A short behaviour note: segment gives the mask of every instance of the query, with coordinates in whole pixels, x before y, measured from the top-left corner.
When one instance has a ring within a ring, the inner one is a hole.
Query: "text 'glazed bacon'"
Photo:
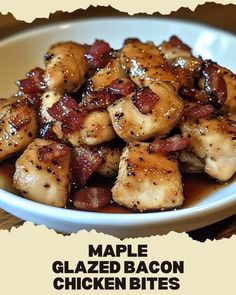
[[[150,113],[158,101],[159,100],[159,96],[150,89],[148,88],[144,88],[136,93],[132,98],[134,104],[139,111],[143,114],[145,114]]]
[[[84,188],[88,180],[91,176],[98,168],[102,162],[103,161],[98,152],[90,150],[90,149],[85,147],[81,147],[76,151],[76,155],[74,158],[72,162],[72,171],[76,181],[79,187]]]
[[[82,189],[78,191],[72,196],[72,200],[74,207],[81,210],[92,211],[96,211],[102,208],[110,203],[111,197],[112,196],[111,191],[109,188],[95,187],[91,187],[83,189]]]
[[[38,159],[43,162],[47,162],[63,156],[70,152],[70,148],[64,144],[60,144],[60,143],[55,142],[51,144],[43,147],[38,150]]]
[[[101,40],[96,40],[92,46],[90,47],[85,55],[85,56],[88,61],[92,66],[92,67],[97,68],[104,67],[108,62],[110,58],[111,49],[109,44],[108,43]]]
[[[188,147],[189,141],[188,139],[183,137],[180,135],[175,135],[175,136],[165,139],[156,139],[153,143],[149,144],[148,151],[151,152],[164,152],[162,153],[175,152],[181,150],[182,150]]]
[[[203,105],[197,104],[189,108],[186,108],[185,112],[184,110],[184,120],[194,120],[198,119],[203,118],[212,114],[213,114],[214,110],[214,107],[211,105]]]

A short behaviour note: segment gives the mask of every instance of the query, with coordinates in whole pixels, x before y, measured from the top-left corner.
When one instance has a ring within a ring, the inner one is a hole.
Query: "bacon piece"
[[[31,122],[31,116],[30,111],[27,105],[27,102],[22,102],[19,102],[13,106],[13,112],[15,112],[16,113],[9,118],[9,123],[17,130],[19,130]]]
[[[108,62],[110,58],[111,49],[109,44],[108,43],[101,40],[96,40],[92,46],[90,47],[88,51],[85,55],[86,58],[91,65],[96,68],[99,67],[104,67]]]
[[[126,96],[130,94],[135,91],[135,87],[133,83],[130,79],[124,78],[120,78],[122,79],[117,79],[112,81],[111,86],[110,84],[109,89],[111,93],[123,96]]]
[[[72,109],[77,109],[78,106],[76,101],[71,97],[67,95],[64,95],[58,102],[54,103],[52,107],[48,109],[48,112],[50,116],[57,120],[61,121],[66,114]]]
[[[79,147],[81,148],[77,149],[77,153],[72,162],[72,173],[76,181],[81,188],[85,187],[86,184],[91,175],[96,171],[102,162],[103,161],[98,152],[92,150],[86,147]]]
[[[45,71],[41,68],[39,67],[37,67],[33,69],[26,74],[27,77],[30,78],[35,79],[33,80],[37,83],[41,83],[44,84],[44,75]]]
[[[68,134],[69,133],[73,131],[81,129],[80,128],[83,123],[85,115],[85,111],[79,110],[77,102],[71,97],[67,95],[64,95],[63,97],[50,108],[48,110],[49,115],[55,119],[56,120],[60,121],[62,124],[63,131]]]
[[[143,88],[143,89],[137,92],[132,98],[134,104],[142,114],[145,114],[150,113],[159,99],[159,96],[150,89],[148,88]]]
[[[60,144],[56,142],[38,149],[38,159],[43,162],[47,162],[52,160],[63,156],[67,154],[70,150],[70,148],[64,144]]]
[[[28,78],[24,79],[16,81],[16,83],[20,89],[24,94],[29,94],[38,92],[39,90],[38,84],[32,79]]]
[[[16,83],[20,89],[24,94],[32,94],[40,92],[41,90],[45,88],[44,79],[43,81],[44,74],[44,70],[38,67],[31,70],[31,71],[26,74],[27,78],[16,81]]]
[[[148,149],[149,152],[162,152],[164,153],[173,152],[177,151],[182,150],[188,147],[189,141],[188,139],[183,137],[180,135],[175,135],[175,136],[165,139],[155,139],[153,143],[149,144]]]
[[[114,94],[109,91],[107,90],[109,89],[104,89],[100,91],[94,91],[84,94],[83,99],[83,109],[86,110],[90,111],[93,110],[105,109],[114,102],[121,97]]]
[[[52,124],[48,123],[44,123],[46,124],[42,124],[39,129],[38,132],[39,137],[46,139],[52,140],[56,140],[57,138],[56,134],[54,133],[52,128]]]
[[[199,102],[205,104],[209,103],[209,97],[208,93],[204,90],[200,90],[195,88],[186,86],[182,86],[179,91],[179,94],[182,98],[192,100],[190,101]]]
[[[62,124],[62,128],[65,129],[65,133],[70,133],[71,131],[75,131],[80,129],[84,121],[85,116],[85,112],[84,112],[77,110],[73,109],[63,116],[62,121],[61,119]]]
[[[38,92],[36,93],[32,93],[27,95],[27,97],[32,105],[35,106],[36,109],[39,110],[41,102],[41,99],[43,92]]]
[[[171,36],[169,42],[172,46],[173,44],[173,46],[185,51],[191,52],[192,49],[187,44],[183,43],[181,39],[180,40],[177,36],[173,35],[175,36]]]
[[[82,189],[74,193],[72,197],[72,201],[75,208],[81,210],[92,211],[96,211],[100,209],[109,204],[112,196],[111,191],[111,190],[107,188],[97,187],[87,187],[89,188]]]
[[[185,112],[184,110],[184,115],[183,115],[185,120],[194,120],[198,119],[203,118],[212,114],[214,111],[215,110],[213,106],[211,105],[203,105],[197,104],[189,108],[186,108]]]
[[[207,61],[204,61],[201,67],[200,74],[200,78],[203,77],[205,81],[204,82],[204,87],[205,91],[209,94],[211,103],[217,107],[218,107],[223,105],[227,97],[227,84],[216,63],[214,63],[210,60],[205,60]]]

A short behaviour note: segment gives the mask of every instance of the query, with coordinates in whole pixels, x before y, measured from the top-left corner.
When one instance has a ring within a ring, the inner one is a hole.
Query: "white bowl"
[[[59,24],[43,27],[19,34],[0,42],[0,97],[7,97],[14,92],[14,81],[23,76],[30,69],[36,66],[42,66],[43,55],[49,46],[54,42],[71,40],[83,43],[93,43],[94,39],[103,39],[107,41],[115,48],[119,48],[126,37],[137,37],[144,41],[152,40],[157,44],[175,34],[193,47],[195,54],[200,55],[204,58],[210,58],[236,72],[235,50],[236,46],[236,37],[228,33],[204,25],[167,19],[137,18],[132,18],[94,19],[90,20]],[[70,233],[83,229],[89,230],[94,229],[100,232],[108,233],[122,238],[127,237],[147,236],[155,234],[163,234],[172,231],[184,232],[205,226],[221,220],[236,213],[236,181],[209,195],[189,208],[181,209],[174,211],[139,214],[127,214],[100,213],[76,211],[48,206],[25,199],[0,189],[0,207],[18,217],[38,224],[42,224],[59,231]]]

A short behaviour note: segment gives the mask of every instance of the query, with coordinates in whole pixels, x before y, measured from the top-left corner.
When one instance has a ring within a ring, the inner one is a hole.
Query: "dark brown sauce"
[[[184,195],[185,199],[182,208],[187,208],[199,202],[209,195],[210,194],[227,185],[227,183],[220,183],[220,182],[209,177],[205,174],[199,174],[201,173],[197,174],[187,174],[183,175],[182,179],[183,183]]]
[[[210,178],[204,174],[187,174],[183,175],[183,179],[184,193],[185,200],[183,206],[180,208],[187,208],[197,203],[206,197],[206,196],[224,186],[228,183],[220,183]],[[12,181],[12,177],[14,173],[14,167],[15,159],[9,159],[4,161],[0,165],[0,178],[6,178],[4,179],[9,179],[9,188],[5,185],[4,189],[11,191]],[[111,204],[101,209],[99,212],[104,213],[136,213],[133,210],[120,206],[115,203],[111,203]],[[114,183],[114,178],[104,178],[99,176],[95,176],[89,181],[89,185],[94,186],[101,186],[112,187]],[[0,179],[0,185],[1,187],[1,182],[2,183]]]

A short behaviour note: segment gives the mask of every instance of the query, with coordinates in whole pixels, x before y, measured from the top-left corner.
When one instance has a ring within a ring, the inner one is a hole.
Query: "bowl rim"
[[[0,188],[0,207],[2,198],[8,198],[8,204],[9,204],[16,208],[22,208],[32,213],[36,213],[42,216],[63,216],[63,222],[72,222],[81,223],[84,219],[87,223],[90,219],[92,223],[96,220],[96,224],[109,224],[108,221],[118,225],[123,224],[128,222],[129,225],[134,224],[142,224],[159,221],[159,223],[177,220],[183,220],[190,217],[193,218],[207,215],[211,212],[219,212],[227,208],[231,205],[236,207],[236,192],[234,192],[225,198],[220,199],[216,201],[192,207],[174,210],[142,213],[109,213],[86,211],[72,209],[60,208],[36,202],[22,197],[6,191]]]
[[[183,221],[189,219],[189,217],[202,217],[211,213],[212,212],[218,212],[236,204],[236,192],[233,192],[225,198],[220,199],[216,201],[191,207],[176,210],[141,213],[107,213],[84,211],[54,207],[49,205],[39,203],[22,197],[6,191],[4,189],[0,189],[0,207],[4,198],[8,197],[8,204],[15,208],[24,208],[26,211],[37,214],[44,217],[49,216],[57,219],[59,216],[63,216],[63,221],[81,223],[91,221],[91,223],[101,224],[109,224],[110,221],[113,225],[119,226],[122,224],[127,224],[132,225],[152,223],[153,222],[166,223],[176,221],[181,219]],[[106,17],[94,17],[78,20],[58,22],[52,24],[48,24],[22,31],[0,40],[0,47],[7,46],[22,39],[52,31],[56,29],[59,30],[77,25],[83,23],[95,23],[99,21],[114,22],[114,17]],[[159,22],[185,25],[189,25],[203,29],[209,29],[216,33],[222,33],[228,37],[236,39],[236,35],[234,34],[204,23],[166,17],[162,18],[156,18],[143,16],[139,17],[135,16],[136,17],[121,16],[123,17],[115,17],[115,20],[124,21],[140,21],[140,19],[149,22]]]

